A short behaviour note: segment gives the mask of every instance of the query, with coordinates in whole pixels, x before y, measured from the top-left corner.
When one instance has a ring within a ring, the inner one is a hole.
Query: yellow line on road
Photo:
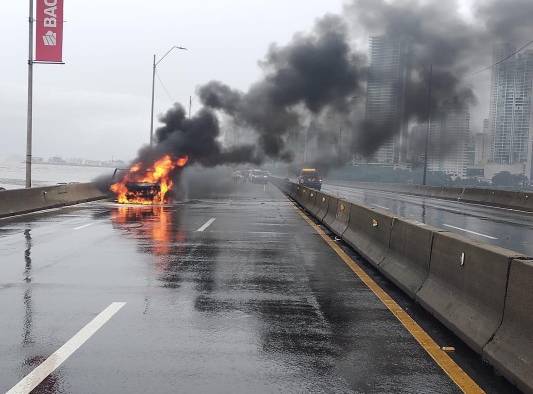
[[[307,223],[315,229],[315,230],[357,276],[378,298],[402,324],[429,355],[464,393],[485,393],[470,376],[422,329],[380,286],[348,255],[317,225],[304,213],[295,205],[294,205],[298,212]]]

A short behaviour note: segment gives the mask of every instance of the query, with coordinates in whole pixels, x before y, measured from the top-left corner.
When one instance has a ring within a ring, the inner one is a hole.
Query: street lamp
[[[151,109],[150,135],[150,146],[154,145],[153,144],[153,133],[154,111],[155,85],[156,68],[174,49],[181,50],[187,50],[187,48],[180,46],[173,46],[158,60],[156,60],[156,56],[154,53],[153,60],[153,67],[152,86]]]

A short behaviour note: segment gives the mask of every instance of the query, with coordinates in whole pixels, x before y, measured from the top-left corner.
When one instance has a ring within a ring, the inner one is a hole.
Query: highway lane
[[[447,200],[403,194],[396,192],[360,189],[354,187],[324,184],[322,190],[327,193],[340,197],[352,202],[364,204],[371,207],[385,210],[393,214],[449,231],[483,242],[495,245],[523,253],[528,256],[533,256],[533,213]]]
[[[455,393],[459,390],[407,331],[299,215],[293,205],[272,186],[241,185],[218,198],[193,200],[162,207],[121,206],[111,202],[98,202],[0,221],[0,355],[0,391],[4,393],[41,365],[52,370],[34,393],[163,392],[414,392]],[[512,392],[512,388],[486,368],[475,356],[468,366],[491,392]],[[442,327],[426,316],[423,324],[445,334],[447,345],[461,346]],[[408,300],[402,300],[407,308],[416,308]],[[66,358],[65,342],[72,353]],[[55,370],[58,361],[65,362]]]

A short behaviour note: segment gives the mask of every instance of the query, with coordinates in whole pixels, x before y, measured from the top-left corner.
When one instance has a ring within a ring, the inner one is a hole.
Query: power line
[[[480,70],[470,75],[470,76],[474,76],[485,71],[489,70],[498,65],[504,62],[510,58],[517,54],[532,44],[533,44],[533,40],[531,40],[518,49],[514,52],[501,59],[495,63]]]
[[[157,71],[156,72],[156,76],[162,87],[167,96],[172,103],[176,102],[175,101],[172,97],[162,80]]]

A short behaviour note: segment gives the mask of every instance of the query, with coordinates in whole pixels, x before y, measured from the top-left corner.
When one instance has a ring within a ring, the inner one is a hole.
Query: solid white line
[[[390,208],[376,204],[371,204],[374,205],[376,207],[386,210],[390,210]]]
[[[484,237],[489,238],[487,239],[497,240],[498,238],[484,234],[476,232],[458,227],[447,224],[443,224],[443,226],[455,229],[469,233]]]
[[[92,222],[90,223],[76,227],[75,226],[74,230],[79,230],[85,228],[86,228],[95,224],[96,224],[96,222]]]
[[[217,218],[211,218],[203,225],[196,231],[198,232],[202,232],[206,230],[216,219]]]
[[[111,304],[54,353],[5,394],[28,394],[34,389],[47,377],[74,353],[78,349],[123,307],[127,303],[121,302],[115,302]]]

